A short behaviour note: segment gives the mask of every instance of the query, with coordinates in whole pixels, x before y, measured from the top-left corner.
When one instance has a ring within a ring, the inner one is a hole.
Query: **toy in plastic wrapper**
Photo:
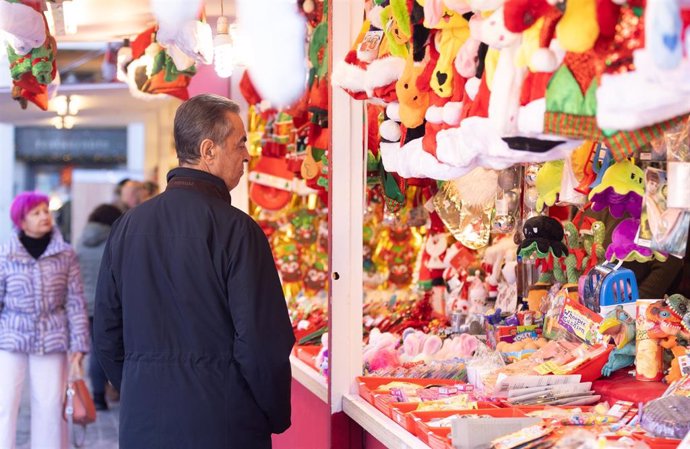
[[[648,168],[645,172],[646,185],[642,213],[642,217],[636,241],[640,245],[645,246],[653,250],[665,252],[680,258],[684,258],[690,222],[690,212],[682,209],[669,207],[667,198],[670,191],[666,171],[653,168]],[[689,190],[686,181],[680,190]]]
[[[657,300],[638,299],[636,303],[637,307],[636,332],[636,357],[635,361],[636,369],[636,379],[642,381],[660,381],[663,377],[663,350],[659,344],[659,341],[650,337],[648,332],[655,324],[647,318],[647,309]]]

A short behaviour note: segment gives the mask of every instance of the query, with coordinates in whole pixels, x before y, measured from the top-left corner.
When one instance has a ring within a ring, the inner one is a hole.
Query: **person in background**
[[[48,206],[49,198],[41,193],[27,192],[18,195],[11,204],[10,215],[16,229],[9,242],[0,248],[0,448],[14,448],[19,407],[23,386],[27,378],[30,382],[31,398],[31,449],[65,449],[67,445],[66,427],[62,417],[63,398],[65,390],[68,359],[72,369],[79,369],[85,353],[89,351],[90,343],[88,319],[77,257],[71,246],[65,242],[53,222]]]
[[[158,184],[152,181],[147,181],[142,183],[142,187],[140,193],[140,203],[148,200],[159,194],[160,192]]]
[[[93,326],[93,318],[96,286],[98,277],[98,273],[104,248],[113,223],[122,215],[122,211],[113,205],[103,204],[95,208],[88,217],[88,221],[77,244],[76,249],[84,285],[84,295],[86,299],[88,313],[91,326]],[[97,410],[108,410],[105,392],[107,379],[96,357],[92,355],[89,359],[88,368],[94,402]]]
[[[178,107],[174,121],[174,138],[180,166],[169,172],[166,191],[128,212],[114,225],[105,248],[97,288],[94,321],[94,348],[111,383],[121,394],[119,446],[124,449],[222,449],[235,448],[270,449],[272,433],[283,433],[290,425],[291,370],[289,356],[295,340],[283,292],[269,244],[261,228],[247,214],[232,206],[229,191],[238,185],[249,156],[246,144],[247,137],[237,104],[221,96],[204,94],[192,98]]]
[[[123,213],[141,204],[142,183],[126,178],[116,185],[115,193],[116,199],[114,203]]]

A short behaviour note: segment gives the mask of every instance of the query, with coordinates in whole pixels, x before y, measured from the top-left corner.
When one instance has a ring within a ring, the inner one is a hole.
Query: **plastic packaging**
[[[641,427],[655,436],[659,437],[679,439],[685,437],[690,431],[690,398],[679,396],[668,396],[650,402],[644,408],[641,420]]]
[[[659,344],[658,340],[652,339],[648,336],[648,330],[654,325],[646,317],[647,308],[657,300],[638,299],[636,303],[637,307],[636,332],[636,379],[642,381],[660,381],[663,377],[663,365],[662,360],[663,354],[663,350]]]

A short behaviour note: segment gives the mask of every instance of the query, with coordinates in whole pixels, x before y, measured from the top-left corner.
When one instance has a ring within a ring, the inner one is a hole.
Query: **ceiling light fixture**
[[[66,96],[62,95],[64,96],[59,96],[52,100],[54,105],[54,108],[58,116],[77,115],[79,111],[79,99],[70,95]]]
[[[234,53],[233,42],[229,32],[229,22],[228,18],[224,16],[223,1],[221,0],[221,16],[217,18],[216,31],[216,35],[214,38],[214,65],[217,75],[222,78],[226,78],[232,76],[234,61]]]
[[[60,130],[63,129],[71,129],[75,126],[76,118],[73,116],[66,115],[68,116],[57,116],[52,119],[52,123],[55,128]]]
[[[70,95],[66,96],[63,95],[56,97],[52,100],[53,106],[57,116],[52,119],[52,124],[58,129],[71,129],[75,126],[76,116],[79,111],[79,99]]]

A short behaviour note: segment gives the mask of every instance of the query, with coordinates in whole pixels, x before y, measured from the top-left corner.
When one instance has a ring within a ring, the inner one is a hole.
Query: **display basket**
[[[295,351],[297,358],[305,363],[317,371],[319,371],[316,365],[316,358],[321,350],[323,346],[307,345],[299,345],[301,346],[296,346]]]
[[[431,449],[454,449],[450,437],[451,430],[448,428],[443,428],[441,429],[431,429],[428,434],[428,444]]]
[[[455,415],[486,415],[495,418],[520,418],[525,417],[524,413],[518,410],[511,408],[488,408],[484,409],[462,410],[426,411],[410,412],[415,421],[415,435],[426,444],[428,444],[428,434],[431,430],[438,429],[444,429],[450,431],[451,427],[431,427],[427,424],[432,420],[438,418],[444,418]]]
[[[413,402],[399,402],[390,404],[391,418],[398,424],[412,434],[416,434],[416,423],[412,412],[416,412],[420,404],[419,402],[411,403]],[[477,401],[478,410],[479,409],[500,408],[495,403],[482,401]]]
[[[394,382],[404,382],[416,384],[422,387],[427,387],[436,385],[441,386],[458,385],[463,383],[455,380],[445,379],[430,379],[408,378],[385,377],[363,376],[358,376],[356,380],[358,387],[358,392],[361,397],[372,405],[374,404],[374,393],[382,393],[379,387]]]
[[[612,345],[608,345],[607,350],[598,356],[586,362],[569,374],[577,374],[581,375],[581,382],[592,382],[602,377],[601,370],[607,362],[610,354],[615,347]]]

